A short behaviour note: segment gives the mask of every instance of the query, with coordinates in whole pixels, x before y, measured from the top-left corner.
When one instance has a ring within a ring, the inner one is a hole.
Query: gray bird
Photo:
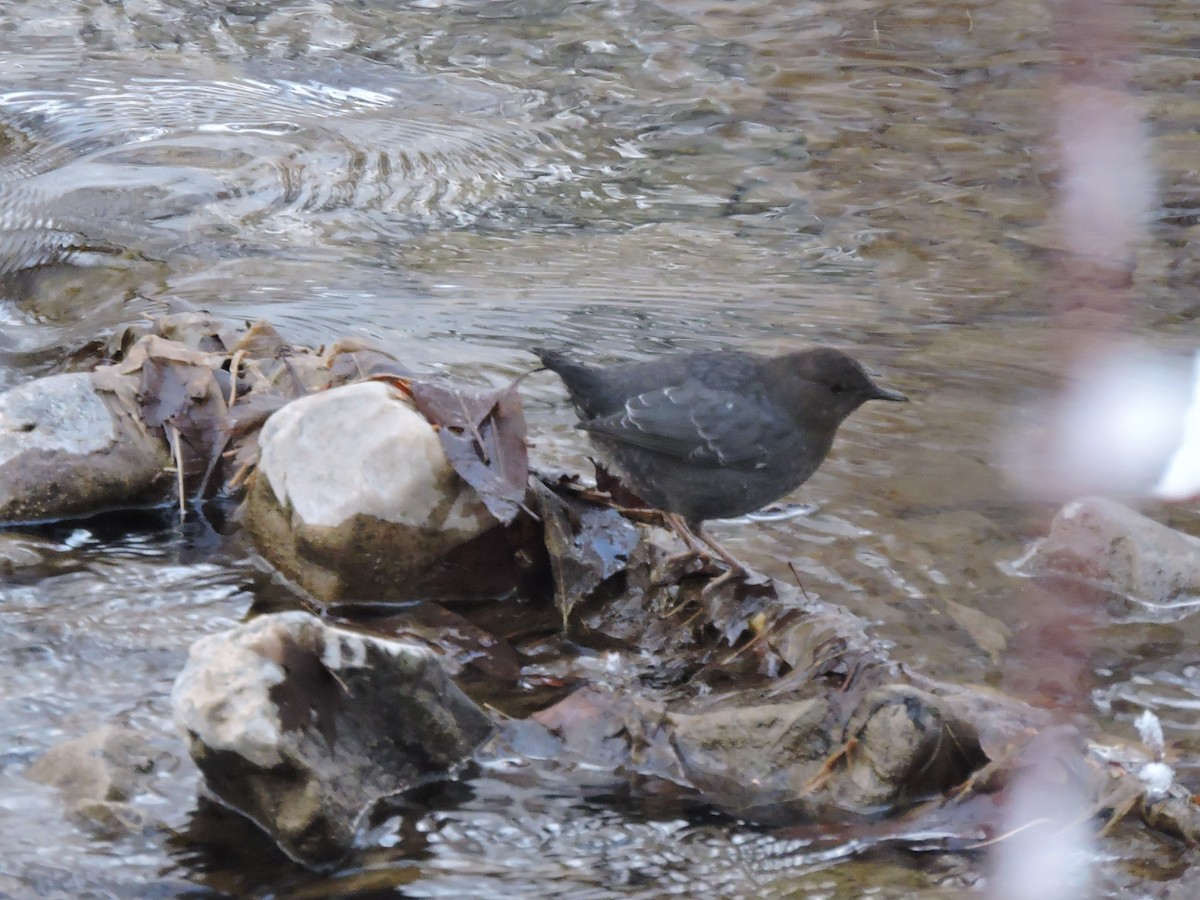
[[[858,362],[841,351],[819,347],[771,357],[730,350],[677,354],[650,361],[600,368],[584,365],[559,350],[537,348],[533,351],[564,383],[585,430],[605,461],[643,501],[663,512],[690,550],[703,554],[701,542],[717,553],[735,574],[745,568],[702,530],[704,520],[738,516],[758,509],[799,487],[816,471],[829,452],[838,426],[866,400],[906,401],[905,395],[876,385]]]

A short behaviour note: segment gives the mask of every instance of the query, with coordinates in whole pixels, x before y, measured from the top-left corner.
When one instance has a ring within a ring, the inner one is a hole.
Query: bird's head
[[[841,351],[828,348],[818,348],[786,354],[770,360],[767,365],[773,369],[786,404],[808,420],[816,419],[826,426],[835,428],[858,407],[870,400],[907,401],[905,394],[876,385],[860,363]]]

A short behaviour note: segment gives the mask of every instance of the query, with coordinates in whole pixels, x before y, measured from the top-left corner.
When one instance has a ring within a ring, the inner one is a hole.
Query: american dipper
[[[692,552],[703,553],[699,541],[707,545],[730,566],[730,574],[745,572],[742,565],[702,531],[703,521],[740,515],[756,510],[799,487],[816,471],[830,450],[838,426],[867,400],[906,401],[904,394],[876,386],[859,363],[839,350],[823,348],[803,350],[770,357],[730,350],[677,354],[646,362],[599,368],[587,366],[556,350],[537,348],[532,351],[561,378],[581,419],[580,426],[633,492],[663,512]]]

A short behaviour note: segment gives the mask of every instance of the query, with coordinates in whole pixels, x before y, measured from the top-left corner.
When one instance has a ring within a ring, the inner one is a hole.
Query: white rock
[[[175,719],[212,794],[260,825],[293,857],[312,865],[336,860],[351,847],[362,819],[376,801],[424,781],[449,776],[492,732],[488,716],[456,687],[427,647],[338,629],[303,611],[261,616],[240,627],[196,641],[171,693]]]
[[[260,471],[265,474],[280,504],[289,505],[305,525],[336,526],[359,514],[385,521],[419,527],[471,530],[477,528],[482,505],[472,490],[466,490],[447,462],[435,429],[394,389],[380,382],[362,382],[297,399],[270,417],[260,433]],[[454,499],[449,509],[434,523],[434,511],[443,506],[448,495]]]
[[[93,453],[108,448],[116,439],[116,429],[107,406],[97,393],[87,374],[61,374],[27,382],[7,392],[0,407],[0,467],[26,452],[59,452],[77,455]]]
[[[259,766],[268,767],[281,763],[279,748],[282,728],[277,712],[269,697],[270,688],[283,682],[287,674],[279,664],[265,656],[261,644],[270,629],[278,628],[280,622],[301,624],[312,616],[302,612],[290,612],[274,617],[260,617],[242,628],[234,640],[229,633],[216,634],[197,640],[190,649],[188,663],[177,678],[172,691],[172,703],[177,727],[192,739],[212,749],[234,752]]]
[[[405,599],[415,594],[421,578],[456,547],[498,525],[476,492],[452,470],[445,458],[437,432],[398,390],[379,382],[363,382],[296,399],[270,417],[259,436],[260,458],[258,477],[249,494],[245,522],[261,555],[319,600],[330,601],[350,598]]]

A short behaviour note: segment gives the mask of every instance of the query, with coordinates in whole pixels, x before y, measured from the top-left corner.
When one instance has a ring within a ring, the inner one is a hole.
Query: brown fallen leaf
[[[397,611],[395,607],[364,604],[341,604],[327,610],[332,622],[343,628],[394,639],[409,639],[436,648],[450,672],[456,674],[455,668],[470,667],[496,681],[511,684],[519,679],[521,672],[520,658],[509,642],[479,627],[466,618],[433,602],[423,602]]]
[[[364,341],[351,338],[343,338],[334,343],[326,352],[324,357],[328,368],[331,384],[342,384],[376,376],[392,376],[400,378],[409,378],[413,374],[390,354]]]
[[[236,488],[242,479],[231,480],[256,463],[258,458],[257,434],[268,417],[288,402],[288,399],[277,394],[258,392],[240,396],[235,405],[229,408],[212,440],[212,452],[203,475],[195,491],[197,496],[205,496],[211,479],[223,458],[228,460],[226,483],[227,488]]]
[[[406,384],[417,409],[431,424],[439,427],[439,436],[449,464],[469,484],[476,490],[492,515],[502,523],[510,523],[522,508],[528,477],[528,459],[526,443],[526,429],[521,401],[516,389],[517,381],[497,389],[471,390],[440,383],[414,380]]]
[[[337,740],[337,715],[342,706],[347,691],[344,685],[322,660],[323,647],[304,646],[292,639],[281,639],[275,645],[258,647],[261,654],[279,665],[285,673],[284,679],[269,689],[269,697],[279,711],[281,726],[286,731],[295,731],[313,727],[321,734],[330,750]]]
[[[279,357],[292,350],[292,345],[282,337],[270,322],[260,319],[251,324],[228,349],[231,355],[240,352],[250,359],[257,360],[269,360]]]
[[[93,376],[101,389],[113,390],[115,384],[130,375],[139,378],[136,411],[148,428],[160,432],[177,462],[181,511],[189,492],[202,495],[229,442],[257,427],[278,404],[263,401],[256,395],[238,395],[233,389],[234,378],[224,367],[230,358],[225,352],[198,350],[151,332],[123,352],[120,362],[98,368]],[[221,340],[203,320],[190,338],[203,344],[218,345]],[[232,414],[226,396],[236,396],[238,411]]]
[[[198,480],[209,469],[211,460],[220,453],[224,445],[223,429],[228,410],[218,379],[210,367],[150,355],[143,363],[138,397],[143,419],[150,428],[174,429],[178,436],[179,461],[185,480]]]
[[[543,524],[543,537],[550,561],[556,606],[560,611],[565,629],[572,610],[580,602],[587,599],[605,581],[625,568],[640,538],[639,532],[613,508],[586,503],[567,494],[557,494],[537,477],[529,481],[536,510]]]

